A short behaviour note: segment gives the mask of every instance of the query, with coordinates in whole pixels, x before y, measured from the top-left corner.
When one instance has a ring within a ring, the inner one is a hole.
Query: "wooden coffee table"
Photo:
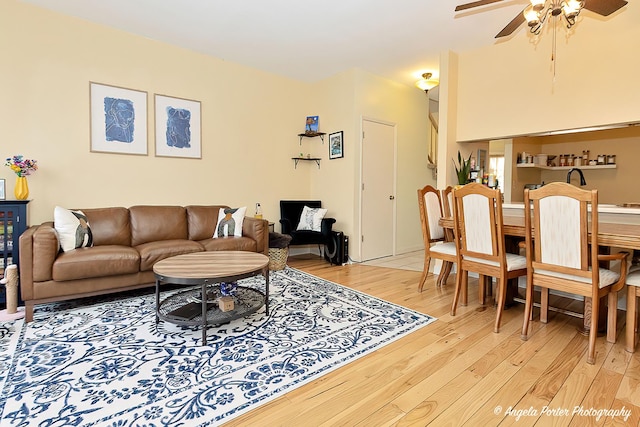
[[[181,325],[201,325],[203,345],[206,345],[206,330],[208,325],[222,324],[253,313],[264,305],[267,316],[269,312],[269,258],[261,253],[238,251],[206,251],[175,256],[157,262],[153,268],[156,279],[156,323],[162,320]],[[217,299],[220,295],[220,282],[232,282],[260,274],[264,275],[266,285],[264,293],[252,288],[238,286],[234,298],[234,310],[223,312],[218,308]],[[164,283],[192,286],[200,284],[200,288],[180,292],[160,301],[160,286]],[[199,311],[194,304],[200,305]]]

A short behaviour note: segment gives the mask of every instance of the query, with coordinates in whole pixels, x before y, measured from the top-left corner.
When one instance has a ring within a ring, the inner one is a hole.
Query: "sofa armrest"
[[[268,221],[265,219],[260,219],[252,217],[244,217],[242,235],[254,239],[257,244],[257,252],[268,255],[269,245],[269,234]]]
[[[57,234],[51,221],[37,226],[30,227],[20,236],[19,245],[20,250],[19,254],[20,260],[19,266],[20,270],[20,284],[22,299],[29,300],[34,298],[33,287],[33,282],[52,280],[52,272],[53,264],[58,254],[60,246]]]

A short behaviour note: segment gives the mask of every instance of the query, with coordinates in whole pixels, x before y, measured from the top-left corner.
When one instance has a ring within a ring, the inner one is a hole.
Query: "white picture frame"
[[[147,92],[130,89],[98,83],[90,82],[90,152],[142,155],[148,155],[147,109]]]
[[[155,94],[155,155],[159,157],[173,157],[201,159],[202,155],[201,140],[201,105],[199,101]]]

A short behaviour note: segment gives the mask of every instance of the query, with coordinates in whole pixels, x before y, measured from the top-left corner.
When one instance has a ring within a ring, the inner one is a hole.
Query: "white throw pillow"
[[[54,227],[58,235],[61,247],[64,252],[70,251],[77,248],[93,246],[93,238],[89,223],[86,217],[82,211],[73,211],[57,206],[54,209]]]
[[[318,208],[311,208],[307,206],[304,206],[297,228],[297,230],[308,230],[320,232],[321,230],[321,223],[328,209]]]
[[[242,236],[242,231],[243,223],[247,207],[241,207],[239,208],[228,208],[219,210],[218,220],[213,237],[215,238],[223,236],[225,237],[230,236],[235,236],[239,237]]]

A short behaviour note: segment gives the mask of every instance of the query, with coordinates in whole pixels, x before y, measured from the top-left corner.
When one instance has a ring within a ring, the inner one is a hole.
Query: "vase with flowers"
[[[14,194],[17,200],[27,200],[29,193],[27,179],[26,177],[38,169],[37,160],[27,159],[22,156],[24,155],[15,155],[6,159],[5,165],[9,167],[17,175],[16,182],[14,189]]]

